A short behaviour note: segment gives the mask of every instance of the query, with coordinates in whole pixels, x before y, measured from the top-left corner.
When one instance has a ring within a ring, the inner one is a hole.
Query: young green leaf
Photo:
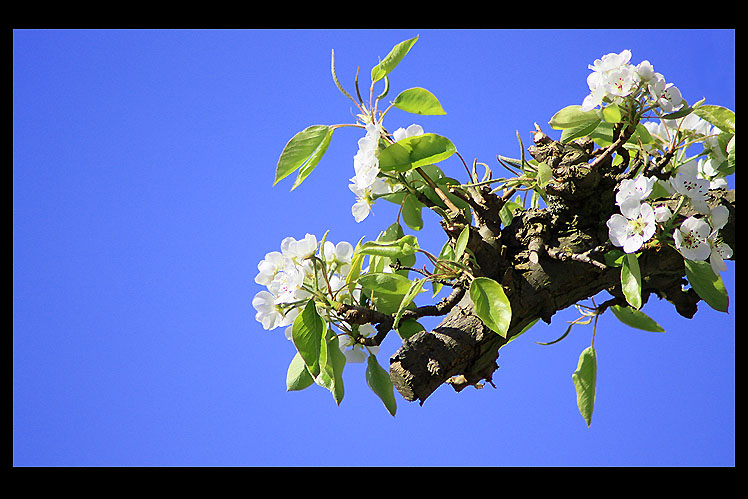
[[[394,388],[388,372],[383,369],[379,364],[375,356],[370,354],[368,358],[366,372],[366,380],[368,385],[374,393],[378,396],[385,406],[388,412],[395,417],[396,409],[396,400],[394,394]]]
[[[402,212],[403,220],[408,227],[416,231],[420,231],[423,227],[423,221],[421,211],[424,205],[416,199],[416,197],[412,195],[408,195],[404,200],[402,208]]]
[[[721,106],[713,105],[703,105],[694,109],[693,113],[725,132],[735,134],[735,113],[729,109]]]
[[[408,320],[401,321],[396,328],[397,333],[403,340],[408,338],[420,331],[426,330],[423,326],[414,319],[406,319]]]
[[[553,173],[550,167],[544,162],[538,163],[537,182],[539,187],[544,188],[553,177]]]
[[[359,254],[382,256],[392,258],[401,258],[405,256],[413,255],[418,247],[417,238],[412,235],[406,235],[396,240],[384,241],[370,241],[363,244],[359,250]]]
[[[319,361],[320,351],[320,343],[326,329],[326,323],[319,315],[316,310],[314,300],[309,300],[302,312],[298,315],[293,324],[292,329],[292,340],[302,358],[308,368],[311,375],[316,377],[319,373],[320,369]]]
[[[636,254],[632,253],[627,253],[625,257],[622,261],[621,274],[621,282],[623,294],[630,305],[636,309],[640,309],[642,304],[641,291],[641,280],[640,269]]]
[[[408,278],[396,273],[369,273],[359,277],[358,282],[362,286],[375,292],[380,293],[399,295],[405,295],[409,290],[412,283]]]
[[[577,397],[577,405],[580,413],[589,427],[591,423],[591,417],[594,409],[596,386],[596,372],[597,368],[596,353],[593,347],[591,346],[583,350],[579,357],[577,369],[572,375]]]
[[[314,378],[310,375],[305,362],[298,351],[297,351],[288,368],[286,379],[287,391],[297,391],[302,390],[314,384]]]
[[[408,137],[390,145],[380,152],[378,156],[380,170],[404,172],[419,167],[435,163],[446,159],[456,152],[456,148],[452,142],[445,137],[431,133]]]
[[[313,125],[294,135],[285,146],[277,164],[274,185],[284,178],[303,166],[292,189],[298,186],[311,172],[319,162],[330,144],[333,128],[326,125]]]
[[[467,246],[469,240],[470,234],[470,226],[466,225],[461,232],[456,241],[455,246],[454,253],[453,257],[454,261],[459,261],[463,254]]]
[[[340,405],[344,395],[344,387],[342,375],[346,362],[345,356],[340,349],[338,337],[332,331],[328,329],[320,344],[320,354],[319,358],[320,372],[315,380],[319,385],[328,389],[331,393],[336,403]]]
[[[371,70],[371,79],[373,83],[387,76],[399,63],[408,52],[418,39],[418,35],[412,39],[406,40],[395,45],[388,55],[378,64]]]
[[[414,280],[407,293],[403,297],[396,314],[394,322],[393,327],[397,329],[399,325],[400,318],[401,318],[403,313],[406,309],[413,301],[417,295],[421,292],[426,280],[425,278],[424,278]]]
[[[611,104],[601,109],[603,119],[607,122],[612,123],[617,123],[622,120],[622,116],[621,111],[619,106],[615,104]]]
[[[419,87],[405,90],[398,95],[393,102],[394,106],[399,109],[411,113],[423,115],[442,115],[446,114],[437,98],[429,91]]]
[[[560,140],[563,143],[567,143],[578,138],[588,136],[596,130],[602,121],[603,120],[599,119],[573,126],[563,129]]]
[[[665,332],[663,328],[655,321],[641,311],[628,306],[613,305],[610,308],[615,317],[619,319],[623,323],[631,327],[651,332]]]
[[[511,321],[511,308],[510,303],[501,285],[492,279],[484,277],[476,277],[472,282],[469,289],[469,295],[473,302],[476,315],[492,330],[501,336],[505,338]]]
[[[695,261],[684,259],[685,264],[686,276],[691,286],[696,292],[709,306],[718,311],[724,312],[728,312],[729,304],[729,297],[723,282],[720,276],[714,273],[709,262],[703,261]]]
[[[562,130],[582,126],[588,125],[593,122],[599,123],[601,119],[598,110],[582,111],[580,105],[570,105],[557,112],[549,121],[549,125],[554,129],[558,129]]]

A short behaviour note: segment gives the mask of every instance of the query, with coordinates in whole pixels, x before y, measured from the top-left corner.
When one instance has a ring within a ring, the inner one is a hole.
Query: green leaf
[[[424,205],[417,200],[415,196],[411,195],[408,195],[403,202],[402,214],[403,220],[408,227],[416,231],[420,231],[423,227],[423,223],[421,211]]]
[[[630,305],[636,309],[640,309],[642,304],[641,291],[641,280],[640,269],[636,254],[631,253],[627,253],[625,258],[622,260],[621,275],[621,282],[623,294]]]
[[[339,343],[338,336],[328,329],[323,339],[321,340],[319,361],[320,367],[320,372],[314,381],[318,384],[328,389],[331,393],[336,403],[340,405],[344,395],[344,387],[342,375],[346,362],[345,356],[339,347]]]
[[[583,350],[579,357],[577,369],[572,375],[577,397],[577,405],[580,413],[589,427],[591,423],[591,419],[594,407],[596,388],[596,374],[597,368],[596,353],[593,347],[591,346]]]
[[[399,109],[411,113],[423,115],[442,115],[446,114],[437,98],[430,92],[424,88],[417,87],[405,90],[398,95],[393,102],[394,106]]]
[[[573,128],[581,126],[588,125],[593,122],[600,122],[601,118],[597,110],[582,111],[580,105],[570,105],[560,110],[553,116],[549,122],[549,124],[552,128],[561,130]]]
[[[601,121],[594,130],[588,136],[600,147],[606,147],[610,146],[613,142],[613,124]]]
[[[413,255],[418,247],[417,238],[412,235],[407,235],[393,241],[370,241],[363,244],[359,250],[359,254],[370,255],[374,255],[392,258],[392,259],[399,258],[410,255]]]
[[[553,177],[552,169],[544,162],[540,162],[538,165],[538,170],[536,179],[538,184],[543,189]]]
[[[703,105],[693,110],[696,115],[710,123],[725,132],[735,134],[735,113],[725,107],[713,105]]]
[[[408,338],[412,336],[418,332],[426,329],[414,319],[406,319],[408,320],[401,321],[396,328],[397,333],[403,340]]]
[[[399,321],[407,307],[412,303],[415,298],[422,290],[426,280],[424,277],[420,279],[416,279],[412,284],[405,295],[403,297],[400,304],[395,317],[393,327],[397,329]]]
[[[524,209],[524,205],[520,196],[517,196],[514,201],[509,201],[504,204],[500,210],[499,215],[503,226],[509,226],[512,221],[514,216],[514,212],[518,209]]]
[[[375,82],[383,78],[391,72],[399,63],[408,52],[418,39],[418,35],[412,39],[406,40],[395,45],[388,55],[378,64],[373,69],[372,67],[371,76],[372,82]]]
[[[382,273],[370,273],[362,276],[357,280],[363,287],[379,293],[402,295],[406,294],[409,290],[412,283],[408,278],[396,273]]]
[[[458,237],[456,242],[453,257],[453,261],[459,261],[463,254],[467,246],[469,240],[470,232],[470,226],[466,225],[463,229]]]
[[[274,185],[284,178],[303,166],[295,183],[292,190],[298,186],[311,172],[319,162],[330,144],[333,128],[326,125],[313,125],[294,135],[285,146],[277,164]]]
[[[588,136],[594,132],[602,121],[598,119],[593,121],[576,126],[564,129],[561,135],[560,142],[567,143],[578,138]]]
[[[316,310],[314,300],[309,300],[303,310],[295,320],[292,327],[292,340],[302,358],[309,369],[310,374],[315,377],[319,374],[320,370],[319,360],[320,352],[320,343],[326,328],[326,323],[319,315]]]
[[[388,412],[395,417],[396,409],[396,400],[394,394],[394,388],[388,372],[383,369],[378,363],[375,355],[370,354],[368,358],[366,372],[366,380],[368,385],[374,393],[378,396],[385,406]]]
[[[651,332],[665,332],[663,328],[655,321],[641,311],[631,307],[625,306],[613,305],[610,308],[614,315],[623,323],[631,327]]]
[[[729,304],[729,298],[723,282],[720,276],[714,273],[709,263],[705,261],[695,261],[684,259],[687,279],[692,287],[696,292],[709,306],[718,311],[724,312],[728,312]]]
[[[287,391],[297,391],[302,390],[314,384],[314,378],[310,375],[305,362],[298,351],[297,351],[288,368],[286,379]]]
[[[476,277],[472,282],[469,289],[469,294],[474,304],[476,315],[492,330],[501,336],[505,338],[509,327],[511,319],[511,308],[510,303],[501,285],[492,279],[484,277]]]
[[[641,141],[642,145],[654,144],[655,140],[649,132],[647,128],[641,123],[638,123],[635,132],[631,137],[628,142],[638,145],[638,142]]]
[[[452,142],[445,137],[431,133],[406,138],[392,144],[379,152],[379,168],[383,171],[392,171],[405,172],[415,168],[445,160],[456,152],[456,148]]]
[[[694,111],[694,108],[689,106],[684,106],[684,107],[676,111],[661,116],[661,119],[676,119],[684,117],[690,114]]]
[[[726,147],[727,157],[727,165],[732,172],[734,172],[735,164],[735,137],[734,134],[729,141]]]
[[[619,106],[615,104],[611,104],[601,109],[603,120],[610,123],[619,123],[622,119],[622,115]]]

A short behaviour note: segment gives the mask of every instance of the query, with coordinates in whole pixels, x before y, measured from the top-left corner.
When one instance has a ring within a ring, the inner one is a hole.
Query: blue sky
[[[345,366],[345,395],[339,408],[320,386],[287,394],[284,376],[295,349],[279,329],[266,332],[255,319],[250,300],[262,288],[254,282],[258,262],[285,237],[328,233],[331,241],[373,239],[397,217],[394,205],[376,203],[373,215],[357,225],[350,212],[354,197],[347,187],[361,130],[340,128],[316,171],[293,193],[291,178],[272,187],[276,162],[288,138],[309,125],[352,123],[352,104],[336,89],[330,75],[330,52],[335,49],[337,74],[350,93],[357,65],[365,83],[371,68],[398,42],[419,35],[419,41],[392,74],[390,96],[419,85],[437,95],[447,115],[421,117],[394,110],[386,116],[389,130],[415,123],[451,139],[464,158],[495,165],[496,154],[518,157],[517,129],[528,144],[534,121],[556,138],[546,123],[557,110],[584,99],[589,64],[606,53],[630,49],[634,64],[646,59],[689,99],[735,108],[735,34],[733,30],[411,30],[15,30],[13,38],[13,455],[15,466],[733,466],[735,453],[735,297],[733,261],[722,275],[731,298],[729,314],[715,312],[702,303],[692,321],[678,316],[671,305],[652,299],[643,309],[667,330],[663,335],[624,327],[608,313],[599,319],[595,342],[598,358],[598,389],[591,429],[578,414],[572,377],[580,352],[591,343],[591,327],[578,327],[562,342],[547,347],[536,344],[557,338],[577,315],[573,309],[561,312],[502,350],[493,388],[460,392],[442,386],[421,406],[398,397],[397,416],[391,417],[365,383],[363,365]],[[430,213],[419,244],[437,253],[444,240]],[[442,164],[457,179],[465,171],[455,156]],[[378,357],[386,361],[399,345],[391,334]]]

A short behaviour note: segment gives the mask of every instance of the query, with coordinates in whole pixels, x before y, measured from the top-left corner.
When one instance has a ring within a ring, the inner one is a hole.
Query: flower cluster
[[[587,81],[590,93],[584,100],[582,104],[582,111],[589,111],[605,102],[616,102],[624,98],[637,93],[642,90],[647,101],[660,107],[664,112],[671,112],[680,108],[683,102],[680,90],[671,83],[666,83],[662,74],[656,73],[650,62],[646,60],[635,66],[629,63],[632,53],[628,50],[624,50],[618,54],[614,53],[608,54],[599,59],[595,60],[593,65],[588,66],[593,72],[588,76]]]
[[[253,299],[252,304],[256,311],[256,319],[268,330],[291,325],[300,312],[301,307],[318,289],[327,289],[328,282],[331,292],[343,295],[349,291],[345,288],[345,277],[350,269],[353,248],[350,243],[343,241],[336,245],[326,240],[321,249],[315,235],[307,234],[301,241],[288,236],[281,242],[281,251],[268,252],[264,259],[258,263],[258,273],[255,278],[256,283],[266,286],[267,290],[259,291]],[[319,256],[315,256],[319,249]]]
[[[356,222],[360,222],[367,218],[375,201],[376,197],[392,192],[393,186],[385,179],[381,178],[377,154],[380,139],[383,134],[379,125],[370,123],[365,126],[366,135],[357,141],[359,148],[354,157],[354,167],[355,175],[350,180],[349,189],[355,194],[357,199],[352,208],[352,213]],[[398,128],[392,135],[395,141],[414,136],[424,134],[423,127],[414,123],[407,128]]]
[[[711,185],[709,180],[699,177],[697,161],[693,160],[680,166],[677,173],[668,184],[660,184],[683,196],[701,214],[706,215],[706,220],[699,216],[689,216],[672,234],[675,247],[686,259],[703,261],[708,258],[715,275],[727,269],[723,260],[732,256],[732,249],[719,238],[718,232],[728,221],[729,213],[726,207],[720,206],[709,209],[706,203],[706,194]],[[635,253],[656,234],[658,222],[664,227],[668,226],[673,214],[665,205],[654,208],[646,201],[658,179],[641,176],[634,180],[625,180],[621,182],[616,195],[616,203],[619,207],[621,214],[613,214],[607,222],[611,242],[627,253]]]
[[[359,303],[361,290],[360,285],[351,290],[346,283],[346,277],[350,271],[354,248],[350,243],[343,241],[336,244],[326,240],[321,246],[314,235],[308,233],[301,241],[288,236],[281,242],[281,252],[275,251],[266,254],[264,259],[258,263],[258,273],[255,278],[255,282],[268,288],[257,293],[253,299],[252,304],[256,311],[256,318],[267,331],[284,326],[286,339],[292,340],[292,324],[307,302],[320,290],[333,296],[337,302],[350,304]],[[350,334],[340,335],[339,347],[347,362],[360,363],[366,360],[365,350],[372,354],[377,355],[379,346],[364,346],[359,343],[354,343]],[[356,336],[368,337],[376,334],[376,330],[370,324],[353,326],[341,321],[339,325],[344,332],[349,333],[356,329]]]
[[[650,204],[644,201],[651,193],[657,179],[641,176],[634,180],[624,180],[619,187],[616,197],[616,202],[622,214],[613,214],[607,223],[611,242],[615,245],[623,248],[625,253],[633,253],[639,250],[645,242],[652,238],[656,230],[656,224],[655,211]]]
[[[363,221],[369,214],[374,201],[373,196],[389,193],[389,187],[378,175],[380,171],[378,164],[377,152],[381,135],[381,130],[378,124],[367,124],[366,129],[366,135],[358,141],[359,148],[354,157],[354,164],[355,176],[350,181],[349,188],[358,198],[352,209],[352,213],[357,223]]]

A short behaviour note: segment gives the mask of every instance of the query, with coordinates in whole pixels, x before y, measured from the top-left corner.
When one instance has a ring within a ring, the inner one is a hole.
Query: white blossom
[[[376,355],[379,352],[380,346],[364,346],[359,343],[354,343],[352,337],[348,335],[343,335],[339,337],[339,347],[349,363],[363,363],[366,359],[366,355],[365,350],[368,350],[370,354]],[[369,324],[366,324],[359,326],[359,334],[364,337],[369,337],[376,334],[375,328]]]
[[[648,81],[652,79],[655,75],[654,68],[648,60],[643,60],[636,68],[636,72],[639,77],[641,81]]]
[[[373,182],[367,187],[362,188],[354,182],[349,185],[349,189],[356,195],[357,199],[352,208],[352,213],[356,222],[360,222],[367,218],[371,210],[371,206],[375,201],[372,196],[390,193],[390,189],[386,183],[380,178],[375,178]]]
[[[256,283],[266,286],[271,283],[277,272],[283,268],[286,263],[286,259],[280,252],[274,251],[266,254],[265,258],[258,263],[258,273],[255,279]]]
[[[728,186],[726,179],[720,176],[718,171],[714,166],[714,159],[710,157],[711,158],[701,159],[698,161],[697,176],[709,181],[709,189],[727,188]]]
[[[704,261],[710,256],[710,246],[707,240],[711,232],[709,224],[703,220],[694,216],[692,216],[683,221],[680,227],[676,229],[673,235],[676,247],[684,257],[690,260]]]
[[[395,141],[399,141],[405,138],[421,135],[425,132],[419,124],[413,124],[406,128],[399,128],[392,133],[393,137]]]
[[[668,221],[672,216],[672,212],[666,205],[662,205],[654,208],[654,217],[657,222],[664,223]]]
[[[712,229],[707,239],[711,252],[709,257],[711,266],[715,274],[719,275],[719,273],[727,269],[724,260],[730,258],[733,254],[732,249],[719,238],[718,232],[727,222],[729,218],[729,210],[724,206],[720,205],[710,209],[710,217]]]
[[[693,207],[698,211],[702,213],[709,213],[705,200],[709,189],[710,181],[698,176],[698,164],[696,160],[692,160],[679,166],[675,175],[670,181],[672,188],[678,193],[688,197]]]
[[[621,204],[620,207],[622,214],[614,214],[607,222],[611,242],[615,245],[623,248],[624,252],[629,253],[633,253],[639,250],[644,242],[648,241],[654,234],[656,229],[656,223],[653,208],[647,203],[640,203],[632,199]]]
[[[642,175],[635,179],[624,179],[621,183],[616,194],[616,203],[620,206],[624,201],[634,199],[638,201],[643,201],[650,195],[657,180],[657,177],[646,177]]]
[[[283,310],[276,302],[276,297],[269,291],[262,290],[255,295],[252,301],[253,306],[257,312],[255,317],[262,325],[264,329],[271,330],[281,326],[287,326],[293,322],[293,316],[289,314],[284,317]]]

